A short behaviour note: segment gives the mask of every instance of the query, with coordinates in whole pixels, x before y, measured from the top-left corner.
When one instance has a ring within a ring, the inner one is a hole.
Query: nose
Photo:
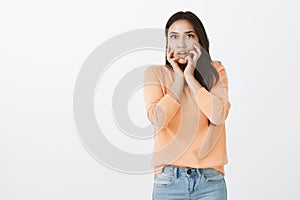
[[[185,48],[186,46],[186,45],[185,41],[183,37],[182,37],[178,40],[177,47],[180,48]]]

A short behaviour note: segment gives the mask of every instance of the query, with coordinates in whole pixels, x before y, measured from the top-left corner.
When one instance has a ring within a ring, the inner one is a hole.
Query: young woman
[[[166,64],[147,67],[144,74],[144,94],[147,116],[149,120],[155,127],[154,142],[154,151],[152,161],[154,172],[153,199],[158,200],[174,200],[195,199],[220,200],[227,199],[227,190],[224,178],[224,166],[227,162],[225,121],[231,106],[228,97],[228,82],[225,69],[220,61],[210,61],[205,64],[205,58],[207,61],[209,54],[209,41],[202,23],[196,15],[189,12],[178,12],[171,16],[165,27],[166,45]]]

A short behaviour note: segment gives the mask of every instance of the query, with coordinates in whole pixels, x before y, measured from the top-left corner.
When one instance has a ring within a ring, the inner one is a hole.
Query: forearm
[[[186,80],[193,96],[193,97],[199,108],[207,117],[211,122],[212,123],[216,125],[224,123],[225,119],[226,119],[231,105],[228,101],[227,88],[227,84],[225,87],[220,80],[218,83],[210,90],[212,91],[207,91],[195,78],[189,75],[186,75]]]
[[[196,94],[197,91],[203,87],[195,78],[193,75],[185,75],[185,79],[193,95]]]
[[[180,100],[183,90],[185,78],[182,76],[177,76],[176,75],[175,80],[168,93],[169,94],[175,99],[176,99],[177,102],[180,102]]]

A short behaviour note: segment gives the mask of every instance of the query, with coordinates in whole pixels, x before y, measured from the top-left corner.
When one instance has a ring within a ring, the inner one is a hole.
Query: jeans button
[[[187,174],[191,174],[191,169],[188,169],[187,172]]]

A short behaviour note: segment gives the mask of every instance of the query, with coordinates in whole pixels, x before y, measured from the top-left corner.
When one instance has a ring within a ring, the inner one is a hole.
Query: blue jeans
[[[227,200],[227,189],[225,180],[223,175],[218,171],[214,169],[210,168],[180,168],[170,165],[166,165],[161,173],[157,174],[154,174],[154,181],[152,199],[155,200]]]

